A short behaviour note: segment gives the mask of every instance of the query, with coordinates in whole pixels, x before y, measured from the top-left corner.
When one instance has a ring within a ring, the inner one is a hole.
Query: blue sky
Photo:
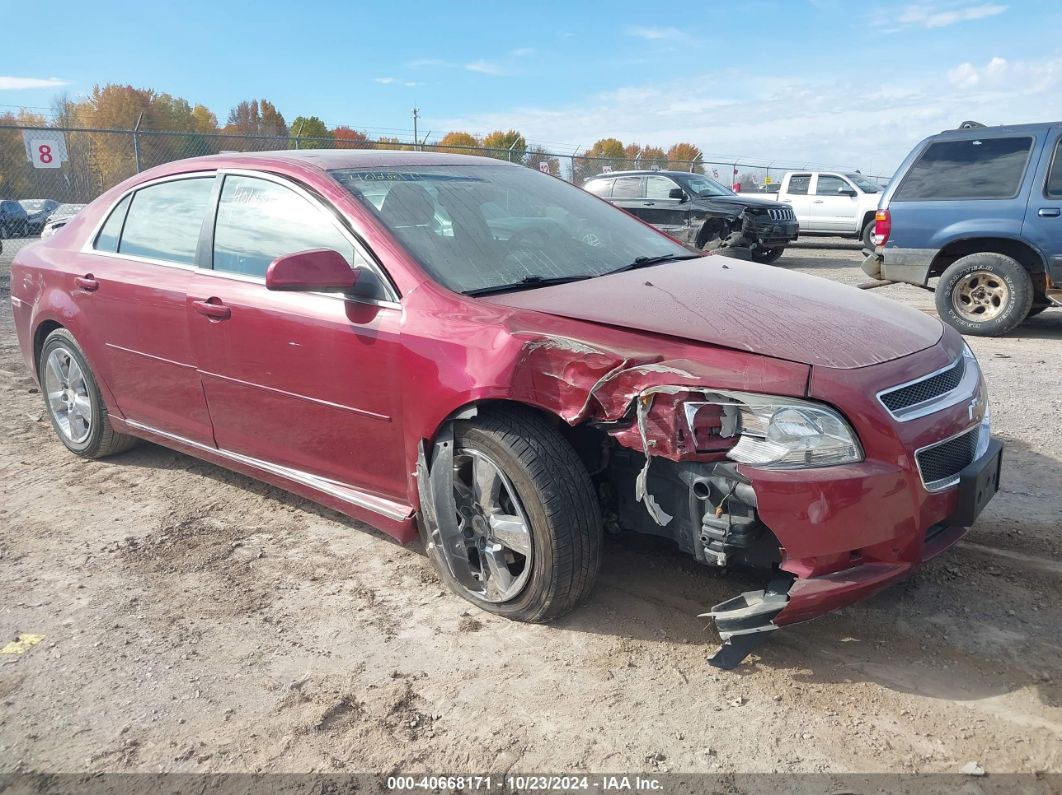
[[[420,132],[438,136],[453,128],[482,133],[498,128],[519,128],[529,140],[566,153],[610,134],[628,143],[665,145],[687,139],[711,155],[798,164],[808,162],[890,173],[917,139],[970,118],[992,124],[1062,119],[1062,3],[1057,0],[941,0],[896,4],[816,0],[749,0],[679,4],[627,2],[446,3],[442,2],[300,3],[183,0],[174,4],[106,1],[52,3],[53,24],[38,25],[42,5],[4,0],[0,5],[5,28],[0,55],[0,111],[18,106],[47,107],[59,90],[78,98],[98,83],[117,82],[169,92],[209,106],[223,123],[229,108],[242,99],[268,97],[287,118],[315,114],[331,125],[347,124],[375,135],[411,136],[410,108],[421,108]]]

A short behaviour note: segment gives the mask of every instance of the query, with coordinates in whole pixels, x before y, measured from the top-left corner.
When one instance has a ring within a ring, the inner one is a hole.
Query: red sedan
[[[19,343],[39,382],[58,438],[73,452],[92,459],[124,451],[139,437],[238,470],[373,524],[406,544],[420,536],[441,576],[456,593],[489,611],[523,621],[547,621],[571,609],[590,593],[600,561],[604,517],[621,529],[667,537],[705,565],[760,570],[765,586],[711,608],[725,643],[714,662],[733,667],[772,630],[856,601],[905,576],[956,541],[997,490],[1002,446],[990,437],[986,390],[976,361],[957,333],[928,316],[858,290],[765,266],[696,253],[596,197],[534,170],[483,158],[411,152],[311,151],[216,156],[171,163],[136,176],[101,196],[50,239],[23,249],[12,266],[11,292]]]

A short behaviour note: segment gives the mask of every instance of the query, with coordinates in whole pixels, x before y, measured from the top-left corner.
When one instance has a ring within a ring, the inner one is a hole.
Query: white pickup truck
[[[874,228],[874,216],[883,188],[859,173],[804,171],[785,172],[777,193],[768,195],[778,201],[791,205],[798,221],[800,235],[839,235],[862,239],[865,248],[874,248],[871,239]]]

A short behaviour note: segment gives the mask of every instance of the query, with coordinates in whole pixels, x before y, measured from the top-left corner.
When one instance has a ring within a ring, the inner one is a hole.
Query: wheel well
[[[859,231],[862,235],[862,231],[866,226],[869,222],[874,221],[875,217],[876,211],[869,211],[865,213],[863,218],[860,224]]]
[[[1023,242],[1001,238],[973,238],[953,242],[944,247],[935,257],[931,265],[928,276],[940,276],[949,266],[962,257],[976,253],[996,253],[1008,256],[1020,263],[1034,277],[1033,281],[1038,293],[1043,293],[1044,287],[1045,263],[1039,253]]]
[[[725,237],[725,235],[733,226],[732,220],[725,219],[721,217],[709,217],[704,222],[698,232],[695,242],[697,247],[703,247],[708,240],[709,232],[718,231],[720,237]]]
[[[57,322],[48,320],[41,323],[35,331],[33,340],[34,362],[35,370],[38,365],[45,340],[53,331],[63,327]]]

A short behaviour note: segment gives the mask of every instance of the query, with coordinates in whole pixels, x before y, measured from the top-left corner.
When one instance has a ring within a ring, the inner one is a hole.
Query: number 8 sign
[[[60,168],[61,164],[61,159],[53,138],[47,139],[32,139],[28,142],[32,163],[35,168]]]

